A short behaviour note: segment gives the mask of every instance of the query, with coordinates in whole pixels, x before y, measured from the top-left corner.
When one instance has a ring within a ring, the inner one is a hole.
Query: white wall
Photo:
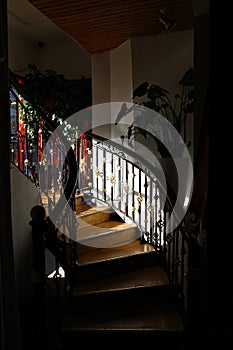
[[[122,102],[120,101],[132,102],[133,76],[133,71],[134,67],[132,64],[132,55],[131,40],[127,40],[127,41],[115,49],[110,52],[110,63],[111,99],[112,102]]]
[[[64,75],[68,79],[78,79],[83,76],[87,77],[91,77],[91,56],[78,44],[74,40],[69,37],[65,37],[59,41],[49,42],[42,47],[43,48],[38,47],[38,43],[31,40],[10,29],[9,28],[8,37],[8,49],[9,67],[12,71],[23,75],[27,73],[29,64],[35,64],[39,70],[43,71],[46,69],[52,69]]]
[[[193,67],[193,57],[194,47],[193,30],[189,30],[187,31],[176,32],[157,36],[146,36],[132,39],[132,51],[133,73],[133,87],[135,88],[144,81],[148,81],[150,84],[154,83],[163,87],[172,93],[177,93],[178,82],[185,72],[190,66]]]
[[[132,39],[132,46],[133,78],[133,90],[142,83],[147,80],[150,84],[154,83],[164,88],[170,92],[169,97],[173,102],[175,94],[180,92],[181,88],[178,83],[185,73],[190,67],[194,68],[194,30],[189,30],[187,31],[183,31],[160,35],[161,36],[145,36]],[[191,145],[189,149],[191,157],[193,158],[193,117],[189,116],[187,123],[187,141],[191,141]],[[142,101],[139,97],[138,102]]]
[[[16,280],[18,295],[20,304],[27,302],[31,294],[31,284],[32,262],[32,244],[31,227],[29,223],[31,219],[30,215],[30,211],[32,207],[40,203],[40,192],[30,180],[13,165],[11,165],[11,185],[12,191],[11,195],[12,207],[12,224],[13,236],[14,256]]]
[[[155,83],[167,89],[170,93],[171,101],[176,93],[180,91],[179,81],[187,70],[193,66],[194,46],[193,30],[170,33],[168,35],[154,36],[145,36],[128,40],[117,48],[108,53],[92,55],[92,72],[93,94],[93,104],[108,102],[118,102],[123,101],[128,102],[132,102],[133,90],[142,82],[147,81],[150,83]],[[112,128],[112,135],[122,134],[121,126],[118,126],[119,131]]]
[[[110,83],[110,56],[108,51],[103,53],[94,54],[91,56],[92,64],[92,105],[95,106],[103,104],[109,103],[111,98]],[[110,106],[105,105],[107,106],[102,109],[106,112],[101,116],[101,120],[103,120],[101,127],[98,127],[99,123],[100,113],[98,112],[98,108],[93,108],[92,119],[93,132],[103,137],[107,138],[111,138],[111,127],[110,123],[111,123],[110,113],[111,115]]]
[[[8,34],[8,53],[9,67],[13,72],[24,75],[28,70],[28,65],[33,63],[35,59],[37,51],[37,45],[30,40],[25,38],[15,31],[9,29]]]
[[[106,113],[106,118],[104,118],[105,125],[101,125],[99,128],[95,128],[94,132],[102,136],[109,138],[116,137],[116,135],[110,123],[114,124],[111,114],[115,115],[115,111],[112,110],[112,106],[110,106],[110,102],[130,101],[132,96],[132,72],[131,49],[131,41],[128,40],[113,51],[92,55],[92,87],[93,105],[108,103],[109,105],[102,108]],[[93,119],[101,117],[95,113],[95,107],[93,110]]]
[[[132,90],[137,87],[140,83],[146,81],[160,85],[166,89],[172,94],[178,92],[179,88],[178,82],[189,68],[193,67],[194,57],[194,34],[192,30],[170,33],[168,35],[154,36],[145,36],[128,40],[117,48],[108,53],[92,55],[93,100],[93,104],[105,102],[110,102],[125,101],[132,102]],[[110,84],[110,92],[109,89],[109,82]]]
[[[93,101],[94,103],[125,101],[132,102],[132,90],[145,80],[151,83],[155,83],[162,86],[172,93],[176,93],[179,88],[178,82],[189,67],[193,67],[194,45],[193,30],[170,33],[168,35],[154,36],[144,36],[127,41],[115,49],[108,53],[92,55],[93,96],[96,96]],[[109,90],[109,68],[110,70],[110,93]]]
[[[108,52],[104,53],[94,54],[91,56],[92,66],[92,95],[93,105],[103,103],[109,102],[111,97],[110,96],[110,57]]]
[[[44,46],[38,50],[38,55],[35,62],[39,69],[43,71],[49,68],[61,73],[68,79],[79,79],[84,76],[85,77],[91,77],[91,56],[76,42],[69,37],[65,37],[62,41],[45,44]]]

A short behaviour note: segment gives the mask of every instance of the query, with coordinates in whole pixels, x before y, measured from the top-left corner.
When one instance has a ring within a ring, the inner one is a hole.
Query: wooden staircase
[[[170,346],[174,349],[183,349],[185,329],[174,293],[158,255],[153,246],[147,243],[142,244],[138,236],[137,226],[123,221],[116,212],[110,212],[108,207],[100,206],[93,206],[82,202],[82,196],[76,196],[76,208],[80,223],[77,232],[77,269],[76,282],[69,294],[61,327],[62,342],[64,349],[78,349],[80,344],[90,345],[92,344],[110,347],[114,345],[124,346],[124,342],[133,344]]]

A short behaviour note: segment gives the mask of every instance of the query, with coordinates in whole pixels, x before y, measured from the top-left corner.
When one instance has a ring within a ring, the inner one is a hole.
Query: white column
[[[132,69],[133,71],[132,62],[132,53],[131,40],[128,40],[114,50],[110,52],[110,66],[111,86],[110,84],[111,90],[111,102],[132,102],[132,92],[133,86]]]
[[[94,54],[91,56],[92,62],[92,104],[93,106],[106,103],[110,103],[110,57],[108,52],[103,52],[105,53]],[[110,108],[107,114],[109,114],[103,117],[105,124],[98,127],[94,127],[100,123],[99,118],[99,113],[94,113],[98,108],[93,107],[93,114],[92,118],[93,128],[93,132],[103,137],[107,138],[111,138],[111,127]],[[106,114],[106,106],[104,109]]]

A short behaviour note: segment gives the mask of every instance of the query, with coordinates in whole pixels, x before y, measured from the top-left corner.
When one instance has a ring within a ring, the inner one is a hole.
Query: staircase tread
[[[137,228],[136,224],[131,224],[123,222],[116,221],[114,220],[110,220],[99,223],[95,225],[88,223],[83,220],[79,220],[79,225],[77,229],[76,237],[77,241],[86,240],[92,238],[97,238],[97,236],[101,237],[101,235],[110,235],[114,233],[121,232],[124,230],[136,230]]]
[[[139,240],[135,240],[125,245],[109,248],[90,248],[80,243],[77,244],[77,248],[78,256],[77,261],[80,266],[99,262],[114,259],[124,258],[130,256],[144,254],[155,253],[155,248],[151,245],[147,243],[141,245]]]
[[[98,212],[100,213],[104,211],[105,212],[111,213],[112,212],[110,208],[105,206],[89,206],[89,207],[78,214],[78,217],[81,217],[86,215],[90,215],[94,213]]]
[[[82,203],[84,204],[80,204],[76,206],[75,210],[77,214],[78,215],[87,210],[90,209],[90,205],[88,204]]]
[[[136,224],[131,224],[114,220],[108,220],[94,225],[86,223],[85,221],[80,218],[79,220],[78,218],[79,225],[77,229],[78,232],[83,232],[87,231],[87,232],[91,230],[92,229],[97,235],[97,232],[102,233],[101,228],[108,229],[112,231],[121,229],[126,228],[136,227]]]
[[[136,270],[125,272],[120,273],[93,281],[94,280],[80,282],[74,288],[72,295],[84,295],[105,292],[109,292],[129,289],[149,287],[156,287],[169,285],[169,281],[166,273],[163,268],[159,265],[149,267],[136,269]]]
[[[88,204],[81,204],[76,207],[76,211],[78,215],[78,217],[82,217],[88,215],[90,215],[94,213],[108,212],[110,215],[112,212],[111,208],[110,208],[106,206],[91,206]]]
[[[85,304],[82,308],[81,305],[76,313],[67,313],[64,319],[62,327],[62,331],[99,331],[103,330],[118,331],[166,331],[184,331],[184,326],[177,305],[173,302],[168,302],[162,304],[151,299],[152,300],[133,300],[133,302],[127,301],[127,303],[121,300],[120,300],[119,304],[114,305],[104,301],[101,303],[93,305],[91,304],[88,310],[88,304]]]

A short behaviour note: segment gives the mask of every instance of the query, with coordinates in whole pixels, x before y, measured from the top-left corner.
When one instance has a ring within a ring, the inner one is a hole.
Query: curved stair
[[[176,349],[183,349],[183,344],[185,329],[177,302],[165,271],[160,262],[159,255],[151,244],[143,244],[135,235],[136,229],[134,225],[124,223],[120,217],[114,212],[110,213],[107,207],[92,207],[82,201],[82,196],[77,196],[76,201],[77,213],[81,221],[78,230],[76,282],[69,296],[61,326],[62,342],[64,349],[77,349],[80,344],[90,345],[109,346],[117,344],[122,345],[123,341],[144,345],[155,344]],[[103,236],[105,237],[104,243],[110,244],[113,234],[115,245],[101,247]],[[127,242],[122,244],[123,238],[127,234]]]

